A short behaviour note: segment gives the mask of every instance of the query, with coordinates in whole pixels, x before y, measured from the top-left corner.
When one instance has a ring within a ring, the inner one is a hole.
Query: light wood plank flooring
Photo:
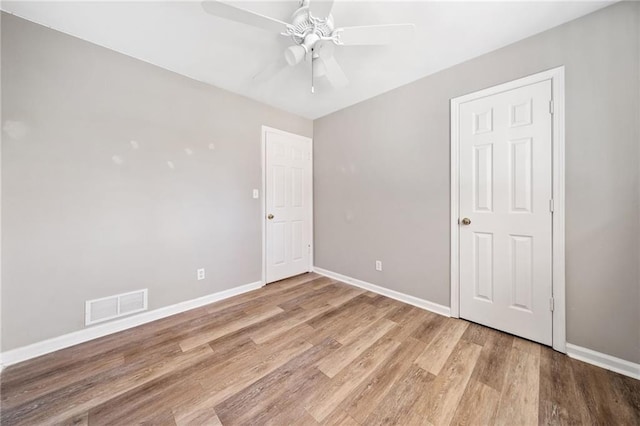
[[[131,425],[135,424],[282,425],[367,425],[390,424],[406,425],[489,424],[514,425],[543,424],[640,424],[640,382],[573,360],[548,348],[462,320],[446,318],[318,275],[305,274],[226,300],[6,368],[1,377],[2,424],[52,424]]]

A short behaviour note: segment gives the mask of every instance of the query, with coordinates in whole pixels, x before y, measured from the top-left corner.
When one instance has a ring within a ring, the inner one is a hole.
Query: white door
[[[552,96],[550,79],[463,103],[459,108],[459,200],[460,222],[459,227],[460,317],[548,345],[552,343],[552,221],[551,205],[552,193],[552,118],[550,107]]]
[[[266,180],[265,184],[266,230],[266,283],[272,282],[310,271],[311,267],[312,217],[312,148],[311,139],[275,130],[265,129],[265,140]]]

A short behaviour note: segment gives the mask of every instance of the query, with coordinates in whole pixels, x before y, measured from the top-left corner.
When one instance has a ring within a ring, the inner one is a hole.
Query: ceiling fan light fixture
[[[305,48],[301,45],[295,45],[287,48],[284,53],[285,59],[288,65],[292,66],[296,65],[301,62],[307,52]]]
[[[285,50],[285,59],[290,66],[293,66],[299,64],[307,53],[311,52],[314,47],[316,43],[320,38],[317,34],[313,33],[308,33],[305,37],[301,44],[291,46]]]

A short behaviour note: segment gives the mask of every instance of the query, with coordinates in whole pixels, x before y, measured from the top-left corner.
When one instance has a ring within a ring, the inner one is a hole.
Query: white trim
[[[310,212],[310,234],[309,238],[310,243],[309,260],[309,272],[313,272],[314,268],[314,255],[315,251],[314,236],[314,184],[314,160],[313,139],[310,139],[310,145],[311,143],[310,152],[310,163],[311,171],[310,169],[311,183]]]
[[[640,380],[640,364],[631,362],[626,360],[615,357],[586,348],[572,344],[566,342],[566,352],[569,357],[624,375]]]
[[[0,324],[2,321],[2,262],[2,226],[0,226]],[[3,143],[2,140],[2,136],[0,136],[0,224],[2,224],[2,177],[2,147]],[[2,359],[2,355],[0,352],[0,374],[3,368]],[[0,326],[0,349],[2,346],[2,332]],[[2,117],[2,107],[0,101],[0,117]],[[1,59],[0,62],[0,78],[2,73]],[[2,90],[0,87],[0,99]]]
[[[450,100],[451,144],[451,229],[450,252],[451,276],[450,280],[451,300],[451,315],[459,318],[459,227],[458,223],[459,213],[459,133],[458,129],[459,107],[462,103],[551,79],[554,108],[552,120],[553,166],[553,195],[554,203],[552,249],[553,254],[552,291],[554,299],[553,324],[553,349],[566,353],[565,274],[565,196],[564,191],[565,163],[564,159],[565,139],[564,66],[556,68],[455,98]]]
[[[53,352],[62,349],[128,329],[215,302],[257,289],[263,286],[262,282],[258,281],[190,300],[182,302],[111,322],[91,327],[4,352],[0,354],[2,366],[7,366]]]
[[[553,348],[558,351],[566,353],[566,304],[565,281],[565,97],[565,77],[564,66],[551,70],[552,98],[554,103],[553,118],[553,189],[554,210],[552,218],[553,238],[552,242],[553,260],[552,272],[554,305],[553,318]]]
[[[438,314],[446,316],[450,316],[450,308],[445,306],[409,295],[389,289],[354,278],[314,266],[313,271],[321,275],[379,294]]]
[[[450,308],[452,317],[459,318],[459,185],[458,181],[459,175],[459,134],[458,130],[459,112],[459,103],[452,99],[450,102],[450,122],[451,126],[450,143],[450,182],[451,186],[450,193],[450,210],[451,214],[450,221],[451,232],[450,247]]]
[[[261,214],[262,252],[262,283],[266,286],[266,275],[267,265],[266,258],[267,252],[266,229],[266,203],[267,199],[266,192],[266,136],[267,132],[289,136],[304,140],[310,144],[311,183],[310,226],[310,232],[309,239],[311,247],[309,255],[309,261],[308,272],[313,272],[314,246],[314,231],[313,224],[314,224],[313,207],[313,139],[308,137],[292,133],[264,125],[262,125],[261,134],[261,185],[262,191]]]
[[[261,249],[261,261],[262,265],[261,272],[261,280],[263,285],[266,285],[266,251],[267,253],[266,246],[267,245],[266,238],[266,194],[266,132],[268,128],[263,125],[261,129],[261,204],[261,234],[262,238]]]

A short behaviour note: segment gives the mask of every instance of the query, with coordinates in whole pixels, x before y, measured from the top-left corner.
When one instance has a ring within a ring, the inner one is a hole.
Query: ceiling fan
[[[335,28],[331,12],[334,1],[300,0],[300,7],[292,14],[291,24],[244,9],[232,5],[218,0],[204,0],[201,5],[206,12],[215,16],[242,23],[290,37],[294,43],[284,51],[284,59],[289,66],[294,66],[305,60],[311,63],[311,92],[314,92],[314,76],[323,76],[335,87],[342,87],[348,84],[348,79],[333,55],[335,46],[366,45],[386,45],[411,39],[415,28],[413,24],[396,24],[344,27]]]

